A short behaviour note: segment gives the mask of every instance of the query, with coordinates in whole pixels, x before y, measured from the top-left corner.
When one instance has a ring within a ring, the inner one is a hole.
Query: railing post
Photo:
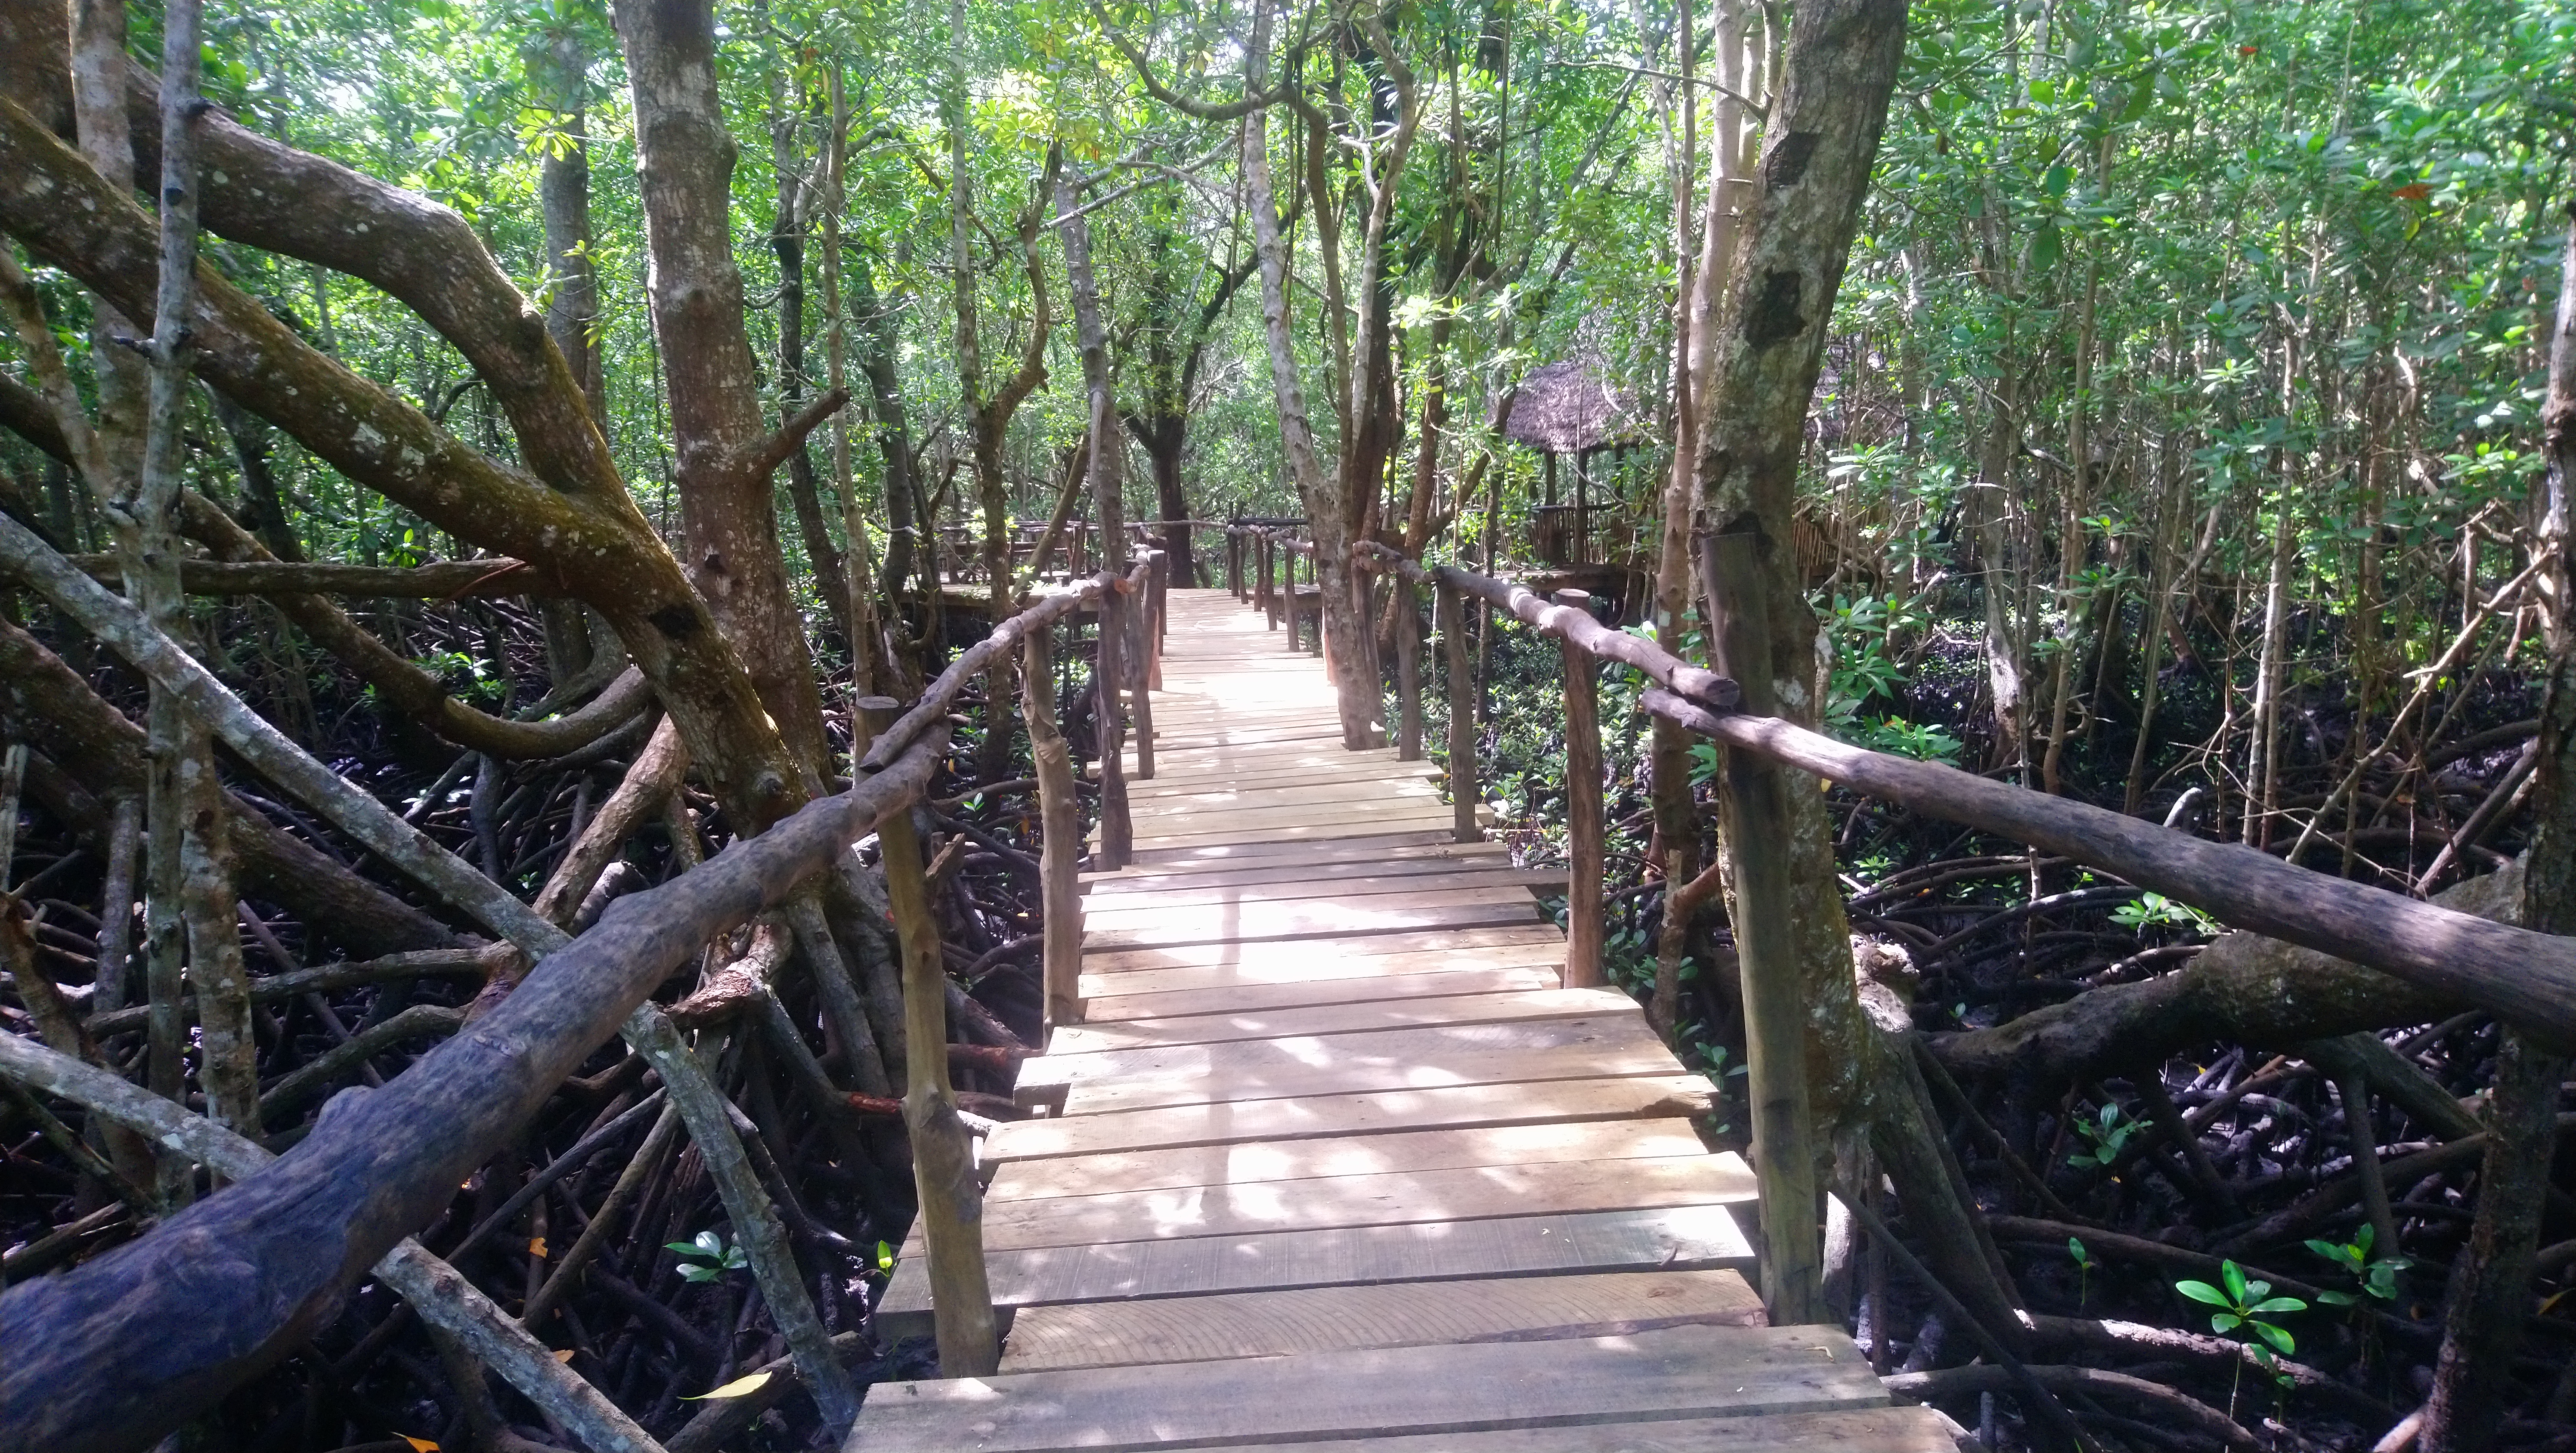
[[[913,1159],[941,1373],[948,1378],[988,1376],[998,1368],[999,1345],[981,1238],[981,1187],[969,1134],[959,1115],[947,1068],[946,973],[911,803],[882,821],[878,833],[892,919],[901,945],[907,1053],[904,1115]],[[859,701],[871,735],[892,722],[898,703],[880,696]]]
[[[1474,744],[1474,684],[1466,638],[1467,598],[1463,591],[1444,586],[1436,590],[1435,599],[1446,613],[1437,625],[1443,640],[1446,665],[1448,714],[1448,787],[1453,800],[1453,838],[1460,843],[1479,841],[1482,836],[1476,811],[1481,799]]]
[[[1240,603],[1244,600],[1242,560],[1242,539],[1238,529],[1230,526],[1227,532],[1227,583],[1230,594]]]
[[[1128,665],[1131,716],[1136,733],[1137,779],[1152,780],[1156,773],[1151,687],[1158,670],[1156,662],[1152,552],[1148,552],[1143,580],[1130,582],[1140,596],[1126,616],[1129,639],[1122,643],[1122,661]]]
[[[1423,753],[1423,724],[1420,675],[1421,631],[1417,598],[1412,584],[1400,570],[1391,569],[1387,572],[1396,616],[1398,711],[1398,760],[1421,760]]]
[[[1309,653],[1324,660],[1328,675],[1332,667],[1322,618],[1323,610],[1323,588],[1319,558],[1314,552],[1314,546],[1310,540],[1306,554],[1310,581],[1317,589],[1318,597],[1313,615],[1314,643]]]
[[[1279,593],[1281,614],[1286,634],[1286,647],[1291,653],[1299,650],[1298,602],[1296,579],[1296,555],[1286,542],[1282,542],[1279,550],[1282,580]]]
[[[1150,569],[1148,583],[1150,612],[1148,639],[1149,687],[1155,690],[1162,689],[1162,648],[1167,637],[1167,595],[1169,586],[1170,556],[1167,549],[1157,549],[1149,554]]]
[[[1023,644],[1022,713],[1031,738],[1033,763],[1040,796],[1043,971],[1045,1020],[1051,1027],[1079,1017],[1079,970],[1082,911],[1077,874],[1081,829],[1071,751],[1055,720],[1051,627],[1032,631]]]
[[[1804,1003],[1799,977],[1788,845],[1792,783],[1786,770],[1740,750],[1725,750],[1720,794],[1734,899],[1732,907],[1747,1036],[1747,1086],[1765,1253],[1761,1263],[1766,1311],[1773,1325],[1798,1325],[1825,1320]],[[1767,716],[1776,712],[1767,610],[1751,532],[1732,531],[1702,536],[1698,563],[1710,620],[1715,669],[1738,683],[1745,712]]]
[[[1265,531],[1256,537],[1256,546],[1259,559],[1259,567],[1256,604],[1264,611],[1267,629],[1275,631],[1279,628],[1280,614],[1274,582],[1275,569],[1272,542]]]
[[[1568,960],[1564,978],[1565,987],[1597,987],[1604,982],[1603,935],[1604,813],[1597,699],[1597,662],[1573,641],[1560,639],[1566,713],[1566,787],[1570,848],[1569,891],[1567,901]],[[1569,589],[1555,593],[1555,605],[1586,612],[1591,599],[1587,592]]]
[[[1101,775],[1100,870],[1116,871],[1124,866],[1132,850],[1132,825],[1124,777],[1123,714],[1119,685],[1122,648],[1123,595],[1115,579],[1103,579],[1098,610],[1094,672],[1094,734]]]

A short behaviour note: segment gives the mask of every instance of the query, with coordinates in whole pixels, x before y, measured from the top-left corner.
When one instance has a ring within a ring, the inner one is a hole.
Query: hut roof
[[[1506,437],[1549,453],[1574,454],[1631,441],[1636,435],[1633,405],[1603,382],[1598,362],[1575,359],[1534,368],[1522,378],[1503,428]]]

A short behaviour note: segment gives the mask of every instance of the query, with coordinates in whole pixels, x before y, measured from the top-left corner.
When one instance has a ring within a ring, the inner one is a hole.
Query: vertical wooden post
[[[1151,684],[1155,670],[1153,589],[1150,565],[1137,597],[1124,608],[1121,615],[1127,626],[1127,638],[1121,644],[1122,664],[1126,664],[1131,717],[1136,733],[1137,778],[1151,781],[1156,773]]]
[[[942,1376],[953,1378],[988,1376],[998,1368],[999,1346],[981,1239],[981,1187],[970,1137],[958,1111],[947,1068],[946,975],[918,837],[909,805],[881,822],[878,833],[891,913],[901,946],[907,1053],[904,1116],[911,1147]],[[872,736],[892,721],[898,703],[886,698],[863,698],[858,704]]]
[[[1604,812],[1597,700],[1597,662],[1573,642],[1560,639],[1566,711],[1566,786],[1570,849],[1568,909],[1568,959],[1563,981],[1567,987],[1594,987],[1605,983],[1603,938]],[[1555,593],[1554,604],[1578,611],[1589,611],[1589,593],[1570,589]]]
[[[1762,1266],[1765,1309],[1774,1326],[1825,1321],[1814,1136],[1806,1055],[1805,1010],[1795,953],[1794,888],[1788,877],[1789,774],[1744,752],[1721,750],[1720,799],[1734,894],[1732,910],[1747,1033],[1747,1081],[1764,1246]],[[1715,668],[1739,683],[1747,712],[1768,716],[1777,710],[1767,620],[1753,533],[1732,531],[1702,537],[1699,564],[1711,626]]]
[[[1325,660],[1328,676],[1332,668],[1323,624],[1321,605],[1323,586],[1319,560],[1314,553],[1314,546],[1309,541],[1306,551],[1309,581],[1318,590],[1318,599],[1311,623],[1314,629],[1314,643],[1308,653]]]
[[[1259,564],[1256,604],[1264,611],[1267,629],[1277,631],[1279,624],[1279,613],[1277,596],[1274,585],[1275,571],[1272,544],[1266,532],[1256,538]]]
[[[1149,553],[1147,655],[1149,689],[1162,690],[1162,647],[1167,635],[1167,597],[1169,581],[1169,553],[1158,549]]]
[[[1286,634],[1286,648],[1292,652],[1299,650],[1298,602],[1296,579],[1296,555],[1283,541],[1280,548],[1281,573],[1280,606]]]
[[[1443,614],[1438,626],[1445,652],[1448,713],[1448,787],[1453,800],[1453,838],[1462,843],[1482,840],[1476,810],[1480,802],[1480,785],[1474,746],[1474,681],[1465,628],[1469,613],[1466,594],[1454,588],[1441,587],[1434,597]]]
[[[1421,630],[1417,599],[1412,583],[1402,574],[1391,569],[1388,574],[1396,617],[1396,634],[1398,706],[1398,760],[1421,760],[1423,753],[1423,723],[1420,674]]]
[[[1120,688],[1122,596],[1114,580],[1103,579],[1097,614],[1096,649],[1093,681],[1095,738],[1101,774],[1100,861],[1097,866],[1103,871],[1116,871],[1124,866],[1132,850],[1132,824],[1124,776],[1123,713]]]
[[[1244,600],[1243,577],[1243,541],[1238,529],[1229,526],[1227,533],[1227,583],[1230,594],[1240,603]]]
[[[1052,627],[1032,632],[1023,644],[1022,713],[1030,735],[1040,800],[1044,1011],[1049,1027],[1080,1018],[1078,986],[1082,911],[1077,874],[1081,829],[1070,748],[1055,722]]]

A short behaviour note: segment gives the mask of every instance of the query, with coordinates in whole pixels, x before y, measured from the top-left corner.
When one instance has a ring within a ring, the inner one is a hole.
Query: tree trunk
[[[2505,1413],[2518,1401],[2512,1363],[2530,1305],[2534,1252],[2550,1180],[2560,1087],[2571,1069],[2571,1060],[2510,1027],[2505,1032],[2488,1119],[2489,1135],[2470,1240],[2455,1267],[2446,1306],[2445,1333],[2420,1439],[2424,1453],[2467,1453],[2492,1446]],[[2540,593],[2551,659],[2541,718],[2534,834],[2523,885],[2524,927],[2547,933],[2576,934],[2576,620],[2571,620],[2568,590],[2576,585],[2576,532],[2570,525],[2571,494],[2576,494],[2576,207],[2571,207],[2543,413],[2547,503],[2541,532],[2553,588]]]
[[[1729,607],[1713,629],[1728,648],[1721,664],[1745,689],[1747,707],[1811,723],[1821,715],[1813,614],[1805,600],[1792,542],[1796,468],[1831,311],[1855,230],[1903,47],[1906,14],[1902,0],[1840,0],[1798,8],[1782,88],[1774,98],[1731,323],[1719,336],[1697,463],[1702,504],[1732,567],[1712,580],[1712,602]],[[1861,1109],[1861,1087],[1851,1081],[1866,1045],[1825,803],[1811,778],[1730,752],[1722,795],[1728,852],[1736,864],[1734,922],[1743,962],[1757,1149],[1765,1176],[1809,1188],[1807,1202],[1765,1193],[1766,1303],[1778,1323],[1803,1322],[1821,1315],[1811,1189],[1820,1142],[1794,1112],[1809,1096],[1830,1125]],[[1743,876],[1758,864],[1779,892],[1759,895]],[[1767,1035],[1764,1023],[1785,1005],[1797,1019]]]
[[[682,519],[694,581],[729,637],[812,792],[818,790],[826,752],[817,679],[785,573],[767,469],[752,457],[768,433],[760,407],[757,372],[744,322],[742,277],[730,250],[730,183],[737,147],[726,130],[718,90],[712,0],[618,0],[614,12],[632,80],[654,328],[665,367]]]
[[[784,73],[773,70],[770,99],[773,171],[778,186],[771,246],[779,267],[778,331],[778,389],[781,421],[796,415],[806,392],[805,335],[805,241],[813,189],[799,181],[796,115],[786,96]],[[845,563],[828,527],[810,449],[801,443],[788,454],[789,493],[818,593],[839,636],[857,650]]]

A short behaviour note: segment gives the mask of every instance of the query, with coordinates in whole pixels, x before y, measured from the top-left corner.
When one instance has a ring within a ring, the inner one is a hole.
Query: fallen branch
[[[596,1453],[657,1453],[659,1445],[591,1384],[557,1360],[552,1350],[527,1333],[449,1265],[406,1236],[374,1264],[374,1273],[407,1301],[429,1324],[449,1333]],[[276,1158],[247,1139],[118,1077],[8,1034],[0,1034],[0,1074],[131,1128],[237,1184],[229,1196],[256,1182]],[[11,1381],[20,1380],[26,1367],[46,1361],[31,1342],[12,1340]],[[13,1446],[61,1448],[92,1445],[72,1438],[17,1442],[14,1434],[5,1440]],[[126,1257],[156,1236],[103,1259]],[[5,1428],[23,1428],[11,1409]],[[152,1326],[155,1337],[171,1329]]]

